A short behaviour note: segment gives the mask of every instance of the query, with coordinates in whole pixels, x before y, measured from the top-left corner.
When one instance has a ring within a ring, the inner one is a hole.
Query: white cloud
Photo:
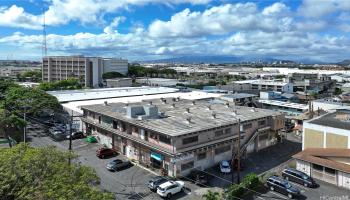
[[[106,26],[104,29],[104,33],[113,34],[113,33],[117,33],[117,30],[113,30],[117,28],[120,23],[125,21],[126,18],[124,17],[117,17],[115,18],[114,18],[112,22],[111,21],[110,25]]]
[[[173,15],[169,21],[156,20],[150,25],[149,30],[150,36],[155,37],[192,37],[204,35],[222,35],[234,32],[238,30],[261,30],[268,31],[289,30],[292,22],[292,18],[277,16],[278,12],[289,9],[283,4],[275,4],[263,11],[265,15],[262,14],[254,3],[247,3],[243,4],[239,3],[237,4],[228,4],[211,8],[202,12],[191,12],[188,8],[182,11]]]
[[[40,23],[37,22],[40,20],[40,17],[30,14],[26,13],[22,7],[18,7],[14,5],[8,8],[4,7],[0,7],[0,26],[14,27],[18,27],[28,29],[40,29],[41,27]]]
[[[273,4],[272,5],[267,7],[263,9],[262,14],[266,16],[277,15],[285,15],[289,14],[290,10],[285,4],[278,2]]]
[[[348,0],[304,0],[302,4],[299,9],[300,14],[307,17],[317,18],[324,17],[332,13],[339,11],[350,11],[350,1]]]

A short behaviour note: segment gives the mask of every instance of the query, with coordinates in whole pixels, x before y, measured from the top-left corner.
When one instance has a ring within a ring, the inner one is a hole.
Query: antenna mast
[[[43,34],[42,49],[42,57],[48,56],[47,55],[47,51],[46,36],[46,27],[45,16],[45,12],[43,8]]]

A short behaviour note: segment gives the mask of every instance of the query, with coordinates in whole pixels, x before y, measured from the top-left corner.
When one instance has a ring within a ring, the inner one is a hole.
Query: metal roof
[[[147,102],[129,104],[121,103],[114,103],[106,105],[96,105],[82,106],[83,109],[98,113],[145,128],[154,131],[172,136],[177,136],[210,129],[236,124],[239,118],[243,122],[251,120],[257,120],[263,118],[280,115],[282,113],[264,109],[259,109],[248,107],[230,105],[229,107],[224,104],[213,104],[208,101],[201,100],[195,102],[187,100],[173,101],[169,99],[166,104],[158,99],[148,100],[148,101],[152,101],[152,105],[157,105],[159,112],[163,112],[165,117],[154,119],[146,119],[130,118],[126,116],[126,110],[127,106],[136,105],[147,105]]]

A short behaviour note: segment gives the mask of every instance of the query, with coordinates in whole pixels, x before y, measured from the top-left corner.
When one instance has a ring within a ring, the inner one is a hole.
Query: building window
[[[184,145],[196,142],[198,142],[198,136],[195,136],[191,137],[185,138],[182,140],[182,144]]]
[[[260,126],[264,126],[266,123],[266,121],[264,120],[262,120],[258,122],[259,127]]]
[[[252,128],[252,123],[246,123],[248,124],[243,124],[243,130],[246,130]]]
[[[232,128],[229,128],[225,129],[225,134],[231,134],[232,130]]]
[[[325,169],[325,173],[331,175],[333,175],[333,177],[336,173],[337,172],[333,169],[327,167],[323,168]]]
[[[201,152],[203,153],[197,153],[197,160],[202,160],[206,158],[206,152]]]
[[[150,138],[155,139],[157,139],[157,135],[155,133],[151,132],[150,133]]]
[[[98,116],[98,119],[100,125],[101,123],[101,116]]]
[[[215,137],[219,137],[223,135],[224,134],[223,130],[218,130],[220,131],[215,131]]]
[[[231,150],[231,146],[229,145],[221,147],[215,149],[215,155],[217,155]]]
[[[323,166],[315,164],[313,164],[313,169],[319,171],[323,171]]]
[[[167,144],[171,144],[171,138],[169,137],[168,139],[168,137],[163,135],[159,135],[159,141]]]
[[[181,164],[181,169],[182,171],[186,170],[191,169],[194,167],[194,161],[192,161],[187,163]]]

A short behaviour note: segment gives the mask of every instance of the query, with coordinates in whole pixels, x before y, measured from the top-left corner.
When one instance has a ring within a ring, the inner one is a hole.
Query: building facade
[[[42,73],[43,81],[46,82],[65,80],[69,78],[75,78],[79,80],[81,84],[87,87],[97,87],[101,84],[102,80],[102,74],[106,72],[115,71],[126,75],[128,65],[127,60],[115,59],[106,59],[98,57],[71,56],[70,56],[49,56],[43,58],[42,63]]]
[[[114,148],[129,158],[153,169],[164,169],[169,176],[182,176],[188,174],[194,168],[206,169],[223,160],[231,160],[233,151],[237,149],[236,145],[239,133],[241,133],[242,142],[241,150],[245,152],[253,152],[271,145],[275,143],[278,131],[284,127],[284,115],[278,112],[224,104],[213,104],[206,101],[197,101],[181,100],[177,98],[170,99],[156,99],[145,102],[130,104],[123,103],[85,106],[81,107],[84,113],[82,120],[85,124],[85,131],[89,134],[95,135],[101,144]]]
[[[297,162],[297,169],[305,172],[313,177],[345,188],[350,189],[350,114],[350,110],[346,109],[339,109],[303,123],[303,136],[302,147],[303,151],[294,156]]]

